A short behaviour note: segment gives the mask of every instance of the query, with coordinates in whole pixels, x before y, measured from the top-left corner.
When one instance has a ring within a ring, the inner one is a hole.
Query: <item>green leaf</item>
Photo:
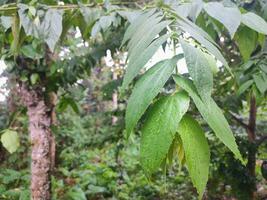
[[[259,32],[258,37],[258,42],[261,47],[264,48],[266,39],[266,36],[264,34],[260,34]]]
[[[85,194],[83,190],[79,187],[78,186],[74,187],[67,191],[66,195],[65,193],[65,198],[75,200],[85,200],[87,199]]]
[[[160,166],[162,162],[166,157],[168,153],[170,147],[175,137],[175,134],[178,128],[179,122],[187,111],[189,106],[189,99],[188,95],[184,92],[178,92],[171,96],[163,97],[158,100],[151,108],[148,112],[148,117],[141,131],[142,132],[141,141],[141,164],[146,174],[151,174],[157,170]]]
[[[62,97],[62,98],[58,104],[58,106],[57,107],[59,112],[61,112],[65,111],[68,107],[69,105],[77,115],[78,113],[79,115],[79,108],[74,99],[70,97]]]
[[[198,48],[193,47],[193,46],[181,39],[180,40],[180,41],[184,54],[187,66],[190,76],[191,76],[199,94],[204,101],[209,98],[210,98],[212,89],[213,87],[213,77],[212,72],[209,66],[210,64],[207,60],[203,52]]]
[[[228,30],[232,38],[234,37],[235,33],[239,26],[241,22],[241,14],[238,8],[236,7],[225,7],[222,3],[216,2],[209,2],[211,3],[206,3],[204,6],[205,11],[212,17],[214,18],[223,24]]]
[[[146,22],[143,26],[136,30],[136,32],[130,40],[128,44],[128,58],[129,60],[133,60],[140,56],[140,52],[143,52],[146,48],[155,38],[164,28],[170,24],[170,21],[164,21],[160,22],[160,21],[162,17],[159,15],[152,15]]]
[[[174,8],[174,9],[179,15],[184,17],[185,18],[189,17],[192,21],[195,21],[200,13],[203,7],[203,3],[202,0],[195,0],[189,3],[183,3],[177,6],[172,7]]]
[[[40,78],[38,74],[36,73],[35,73],[31,75],[30,78],[31,84],[34,85],[37,83]]]
[[[3,145],[7,150],[9,153],[13,153],[18,149],[19,145],[19,137],[17,132],[12,130],[6,129],[8,130],[5,130],[3,134],[1,136],[1,141]]]
[[[191,178],[194,185],[197,189],[200,198],[202,197],[208,180],[209,170],[210,156],[210,152],[207,140],[205,137],[205,134],[198,122],[188,115],[185,115],[182,119],[179,125],[178,132],[182,140],[183,145],[185,153],[186,163]]]
[[[121,45],[124,45],[135,33],[137,29],[137,28],[141,27],[143,23],[145,23],[148,17],[152,15],[155,11],[155,9],[151,9],[153,10],[150,10],[144,13],[137,17],[133,23],[128,27],[124,35],[124,37]]]
[[[12,23],[12,31],[13,39],[11,45],[11,50],[14,55],[17,55],[19,50],[20,40],[20,23],[18,14],[17,13],[13,16]]]
[[[252,76],[254,77],[253,78],[255,83],[257,87],[261,93],[262,94],[264,94],[267,89],[267,79],[265,75],[265,77],[261,74],[256,74]]]
[[[46,42],[49,47],[52,51],[54,51],[56,43],[60,38],[62,31],[62,19],[63,11],[61,10],[53,9],[49,9],[45,12],[44,16],[38,16],[38,15],[33,19],[29,18],[28,14],[29,8],[26,4],[18,4],[18,6],[19,10],[18,10],[20,21],[25,31],[26,35],[30,35],[35,37],[36,38],[41,39]]]
[[[11,29],[12,23],[12,17],[6,16],[1,16],[0,18],[1,26],[3,26],[6,32],[10,27]]]
[[[176,83],[178,85],[188,92],[189,95],[193,100],[197,108],[204,119],[215,133],[218,138],[233,152],[237,159],[239,159],[242,163],[243,161],[242,157],[238,149],[235,139],[228,123],[221,110],[212,98],[203,102],[199,96],[198,95],[196,89],[191,80],[183,78],[183,77],[176,75],[174,76],[173,76]]]
[[[251,12],[247,12],[249,13],[242,14],[242,23],[254,30],[260,33],[267,35],[267,24],[265,20],[259,16]]]
[[[190,22],[186,22],[183,20],[179,20],[178,22],[179,26],[183,31],[187,32],[196,40],[201,44],[212,54],[220,61],[221,61],[223,65],[227,68],[228,71],[232,74],[231,70],[227,62],[217,47],[215,43],[210,36],[206,33],[202,29],[198,27],[194,24]]]
[[[152,102],[152,101],[161,90],[173,72],[178,60],[182,57],[176,56],[171,59],[167,59],[157,63],[144,74],[137,82],[129,99],[126,111],[126,130],[128,135],[129,135],[145,111]]]
[[[257,38],[258,40],[257,33],[250,28],[243,26],[241,27],[240,27],[235,37],[236,41],[237,41],[240,52],[245,62],[248,61],[252,53],[255,49],[257,44]]]
[[[33,46],[34,45],[25,45],[20,48],[20,52],[26,57],[33,59],[39,59],[43,57],[44,56],[37,51],[36,50]]]
[[[184,166],[184,165],[186,161],[185,155],[184,148],[180,135],[176,134],[176,140],[178,144],[177,152],[177,156],[179,161],[180,167],[180,171],[181,169],[181,167]]]
[[[151,58],[164,42],[168,40],[169,35],[164,35],[160,37],[159,37],[152,42],[143,52],[142,50],[142,54],[137,57],[136,59],[132,59],[130,60],[127,68],[126,67],[126,72],[124,78],[122,87],[124,90],[127,86],[134,78],[139,73],[140,69],[144,67]]]
[[[267,74],[267,65],[263,64],[258,65],[260,66],[261,70]]]
[[[97,8],[90,8],[83,6],[85,5],[79,4],[80,6],[80,11],[85,21],[88,25],[90,25],[96,21],[100,16],[101,15],[101,11]]]
[[[205,56],[207,61],[209,64],[210,70],[211,70],[213,74],[215,74],[219,72],[219,69],[217,65],[216,60],[213,56],[205,52],[203,52],[204,56]]]
[[[133,23],[135,23],[135,20],[140,16],[141,12],[137,10],[138,11],[129,11],[131,10],[127,11],[129,10],[125,11],[124,10],[120,11],[118,9],[117,13],[122,17],[128,20],[128,22]]]
[[[245,92],[254,82],[253,80],[248,80],[250,81],[247,81],[240,86],[237,92],[237,96],[239,96]]]
[[[62,18],[63,12],[60,10],[53,9],[49,9],[46,13],[43,23],[40,25],[42,26],[41,31],[43,31],[44,35],[43,34],[44,39],[49,47],[51,51],[54,51],[56,43],[60,38],[62,31]]]

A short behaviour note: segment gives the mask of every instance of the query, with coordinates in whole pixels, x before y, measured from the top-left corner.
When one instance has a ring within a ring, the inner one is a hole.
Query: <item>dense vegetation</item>
[[[17,1],[5,0],[0,3],[0,51],[1,59],[7,67],[2,75],[8,79],[3,87],[9,91],[0,107],[0,128],[1,132],[0,159],[0,199],[38,200],[135,199],[229,199],[252,200],[267,198],[267,114],[266,110],[267,72],[266,52],[267,18],[267,4],[264,0],[244,1],[204,1],[200,0],[188,1],[169,0],[151,1],[119,1],[33,0]]]

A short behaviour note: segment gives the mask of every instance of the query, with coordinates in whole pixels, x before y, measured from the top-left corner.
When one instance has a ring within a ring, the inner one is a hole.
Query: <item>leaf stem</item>
[[[173,53],[175,57],[176,55],[177,52],[176,51],[176,42],[174,37],[173,42]],[[175,68],[176,74],[178,74],[178,68],[177,64]]]

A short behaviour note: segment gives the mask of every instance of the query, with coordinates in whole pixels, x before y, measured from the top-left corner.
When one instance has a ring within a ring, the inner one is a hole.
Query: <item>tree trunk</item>
[[[57,126],[58,123],[57,122],[56,109],[55,109],[57,101],[57,97],[56,93],[52,92],[50,92],[49,95],[49,104],[51,112],[50,111],[51,121],[51,125],[56,126]],[[51,135],[50,147],[51,161],[51,172],[53,172],[55,167],[56,161],[56,140],[54,135],[52,133]]]
[[[51,198],[51,160],[51,140],[52,136],[50,127],[52,122],[51,117],[51,106],[47,105],[45,101],[44,95],[41,88],[37,89],[29,89],[25,86],[21,86],[21,95],[23,102],[28,109],[29,125],[30,138],[32,147],[31,152],[31,200],[50,200]]]
[[[247,166],[248,172],[252,180],[252,186],[250,192],[249,190],[250,195],[250,199],[253,200],[257,197],[255,196],[256,186],[256,176],[255,172],[256,164],[256,157],[257,149],[255,141],[256,139],[256,120],[257,110],[256,99],[254,95],[252,95],[250,99],[250,107],[249,122],[247,130],[248,138],[250,144],[248,150],[248,159]]]

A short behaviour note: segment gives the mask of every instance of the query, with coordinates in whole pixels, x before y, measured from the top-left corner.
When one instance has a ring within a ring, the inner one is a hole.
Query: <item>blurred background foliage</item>
[[[94,42],[90,41],[90,49],[85,44],[81,37],[73,37],[78,31],[72,28],[67,41],[70,48],[61,56],[69,59],[63,59],[55,64],[49,71],[51,80],[57,79],[61,86],[57,107],[58,121],[53,128],[57,143],[56,160],[56,166],[52,180],[53,200],[100,200],[104,199],[115,200],[192,200],[196,199],[197,194],[191,182],[185,167],[180,165],[178,160],[174,160],[173,165],[166,171],[162,170],[155,174],[148,180],[141,168],[139,161],[139,146],[140,135],[139,130],[129,139],[125,139],[124,128],[124,116],[126,101],[129,95],[127,92],[118,96],[114,106],[114,95],[118,93],[123,71],[124,60],[120,57],[124,52],[118,50],[124,31],[124,25],[106,32]],[[30,145],[28,136],[26,110],[17,105],[15,91],[10,90],[8,99],[0,104],[0,131],[10,127],[19,133],[20,147],[15,153],[10,154],[0,144],[0,200],[30,200],[29,188],[30,174],[29,167],[30,163],[29,154]],[[267,185],[261,171],[262,162],[267,159],[267,142],[261,145],[257,153],[256,180],[252,180],[244,166],[237,162],[229,150],[218,141],[207,127],[206,131],[211,149],[211,158],[210,175],[207,190],[203,199],[216,200],[229,199],[248,200],[248,192],[256,181],[259,199],[266,199]],[[257,63],[266,61],[266,54],[255,58],[250,67],[255,65],[254,70],[240,71],[240,66],[245,65],[235,43],[229,37],[221,28],[219,24],[209,19],[210,29],[209,33],[218,43],[223,36],[225,41],[221,45],[238,80],[231,78],[227,72],[220,70],[216,76],[214,96],[219,105],[223,108],[236,138],[242,155],[247,158],[248,149],[253,147],[248,143],[246,131],[233,119],[231,112],[237,113],[241,116],[248,116],[249,107],[247,103],[248,98],[246,92],[239,97],[235,92],[243,82],[243,75],[251,79],[251,74],[260,69]],[[258,116],[257,123],[259,132],[267,133],[267,117],[266,96],[259,94]],[[236,1],[240,6],[244,6],[247,10],[252,10],[267,19],[267,1]],[[119,65],[108,66],[103,57],[107,55],[106,49],[110,50],[114,63],[119,63]],[[39,44],[36,40],[36,47],[33,51],[24,47],[27,57],[34,57]],[[0,4],[13,3],[13,0],[3,0]],[[57,77],[58,70],[63,70],[64,76]],[[77,3],[77,0],[66,0],[65,3]],[[57,1],[50,0],[50,4],[57,4]],[[12,82],[6,86],[11,88]],[[80,1],[85,4],[90,1]],[[189,110],[194,114],[196,110]],[[139,4],[145,3],[138,0]],[[84,44],[77,48],[80,43]],[[196,23],[201,24],[200,20]],[[203,123],[203,127],[207,126]]]

